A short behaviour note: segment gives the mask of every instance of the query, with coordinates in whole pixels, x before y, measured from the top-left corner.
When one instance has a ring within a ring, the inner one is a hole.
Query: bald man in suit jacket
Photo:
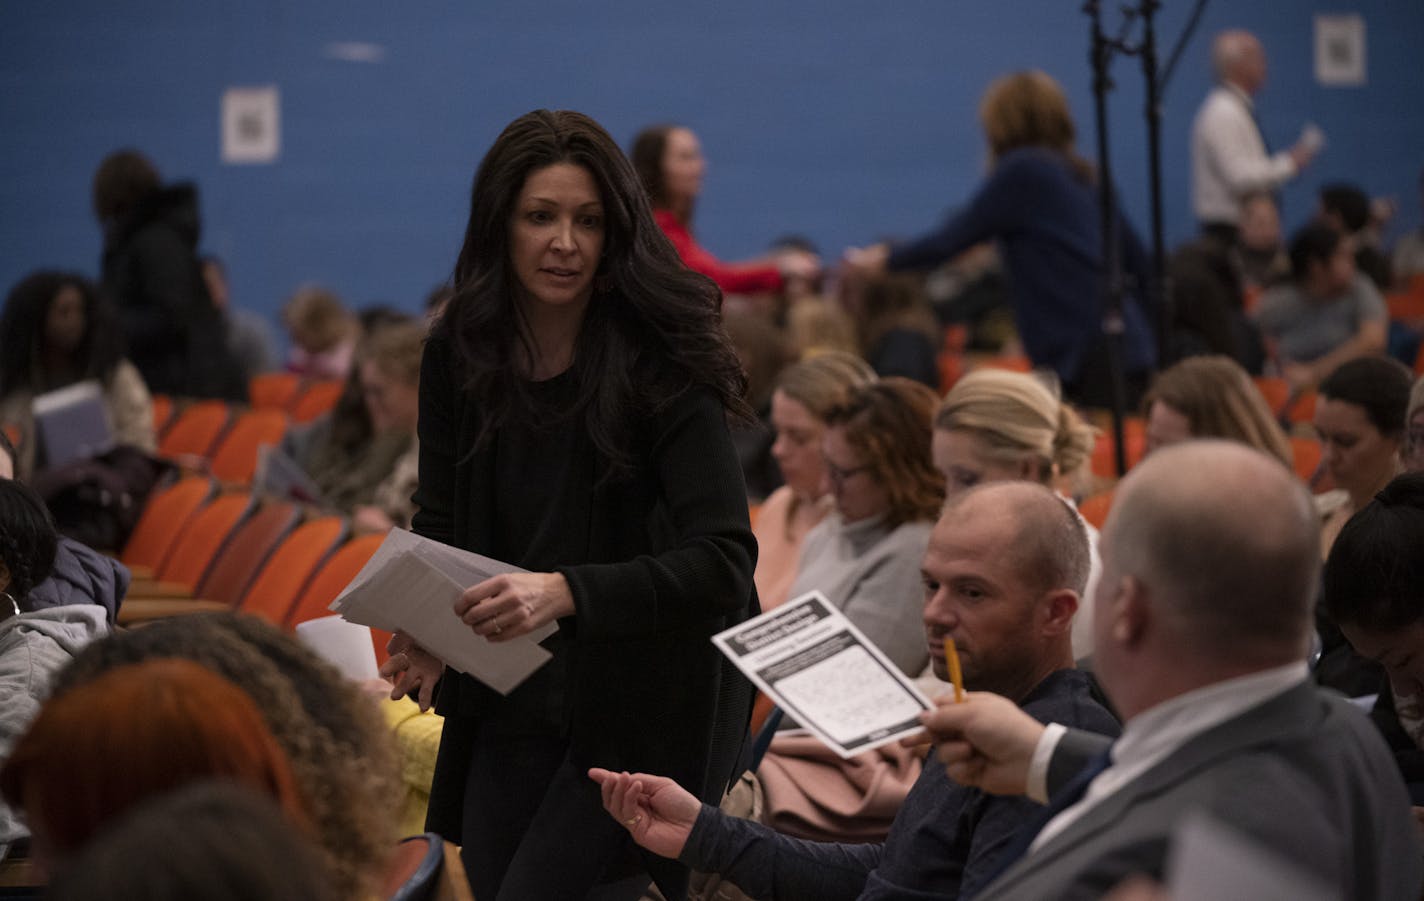
[[[1424,850],[1410,816],[1408,796],[1384,744],[1362,713],[1337,696],[1318,691],[1309,680],[1305,658],[1319,568],[1317,526],[1308,499],[1281,464],[1238,444],[1195,442],[1156,452],[1123,481],[1100,544],[1104,568],[1095,603],[1095,666],[1102,685],[1125,721],[1124,734],[1115,742],[1033,722],[995,696],[972,694],[967,704],[944,704],[926,717],[951,778],[992,791],[1052,800],[1040,820],[1022,836],[1018,855],[975,899],[1097,898],[1135,872],[1161,879],[1177,825],[1195,812],[1229,825],[1339,898],[1417,900],[1424,877]]]

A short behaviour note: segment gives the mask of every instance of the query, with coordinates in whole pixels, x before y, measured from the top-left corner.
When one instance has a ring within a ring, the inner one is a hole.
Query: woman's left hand
[[[570,588],[564,575],[556,573],[509,573],[496,576],[467,589],[454,606],[455,613],[476,633],[496,642],[527,634],[540,626],[576,612]]]

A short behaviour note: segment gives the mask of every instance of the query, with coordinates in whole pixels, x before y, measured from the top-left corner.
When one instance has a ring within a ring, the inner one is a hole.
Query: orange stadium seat
[[[245,592],[239,605],[241,611],[259,616],[279,626],[285,621],[320,565],[330,556],[347,532],[343,518],[331,516],[318,518],[300,526],[285,538],[272,554]]]
[[[329,605],[373,555],[384,539],[385,535],[365,535],[354,539],[334,553],[313,577],[284,621],[284,626],[290,630],[302,622],[330,615]],[[385,648],[391,633],[371,629],[378,665],[388,658]]]
[[[291,416],[294,422],[301,423],[311,422],[334,408],[345,387],[345,383],[339,380],[314,382],[308,385],[292,403]]]
[[[300,375],[288,372],[260,373],[249,380],[249,399],[253,409],[287,410],[296,398],[301,384]]]
[[[227,431],[212,453],[211,472],[217,478],[226,483],[250,484],[257,465],[258,448],[262,445],[279,445],[288,428],[288,417],[283,411],[270,409],[254,409],[241,414]]]
[[[153,573],[166,594],[192,596],[223,546],[253,506],[250,495],[242,493],[219,496],[192,517],[164,562]]]
[[[197,588],[195,596],[236,607],[278,546],[298,524],[301,514],[297,505],[285,502],[270,502],[262,505],[235,529],[219,551]]]
[[[196,402],[181,412],[159,441],[159,453],[164,456],[173,457],[187,455],[205,457],[209,455],[231,419],[231,410],[226,402],[215,400]]]
[[[148,501],[119,559],[138,578],[150,577],[165,561],[168,554],[191,519],[216,491],[215,481],[206,476],[193,476],[184,479],[169,487],[155,492]]]

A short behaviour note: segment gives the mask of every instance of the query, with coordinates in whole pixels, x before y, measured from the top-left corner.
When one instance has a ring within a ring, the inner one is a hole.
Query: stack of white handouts
[[[394,528],[374,555],[329,607],[348,621],[387,631],[402,631],[450,667],[475,678],[506,695],[553,656],[537,643],[558,630],[552,622],[526,635],[493,643],[475,633],[454,613],[454,605],[465,590],[495,575],[525,570]]]

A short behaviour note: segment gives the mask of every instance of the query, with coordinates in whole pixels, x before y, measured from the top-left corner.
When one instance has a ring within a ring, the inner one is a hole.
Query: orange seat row
[[[384,538],[377,534],[348,539],[349,528],[341,517],[325,516],[302,522],[301,510],[289,502],[257,499],[245,492],[219,494],[217,483],[208,476],[192,476],[156,493],[145,509],[120,558],[137,576],[128,599],[120,610],[120,620],[129,622],[192,609],[231,609],[257,615],[289,630],[308,620],[329,615],[328,606],[368,560]],[[372,633],[378,660],[385,660],[385,633]]]

